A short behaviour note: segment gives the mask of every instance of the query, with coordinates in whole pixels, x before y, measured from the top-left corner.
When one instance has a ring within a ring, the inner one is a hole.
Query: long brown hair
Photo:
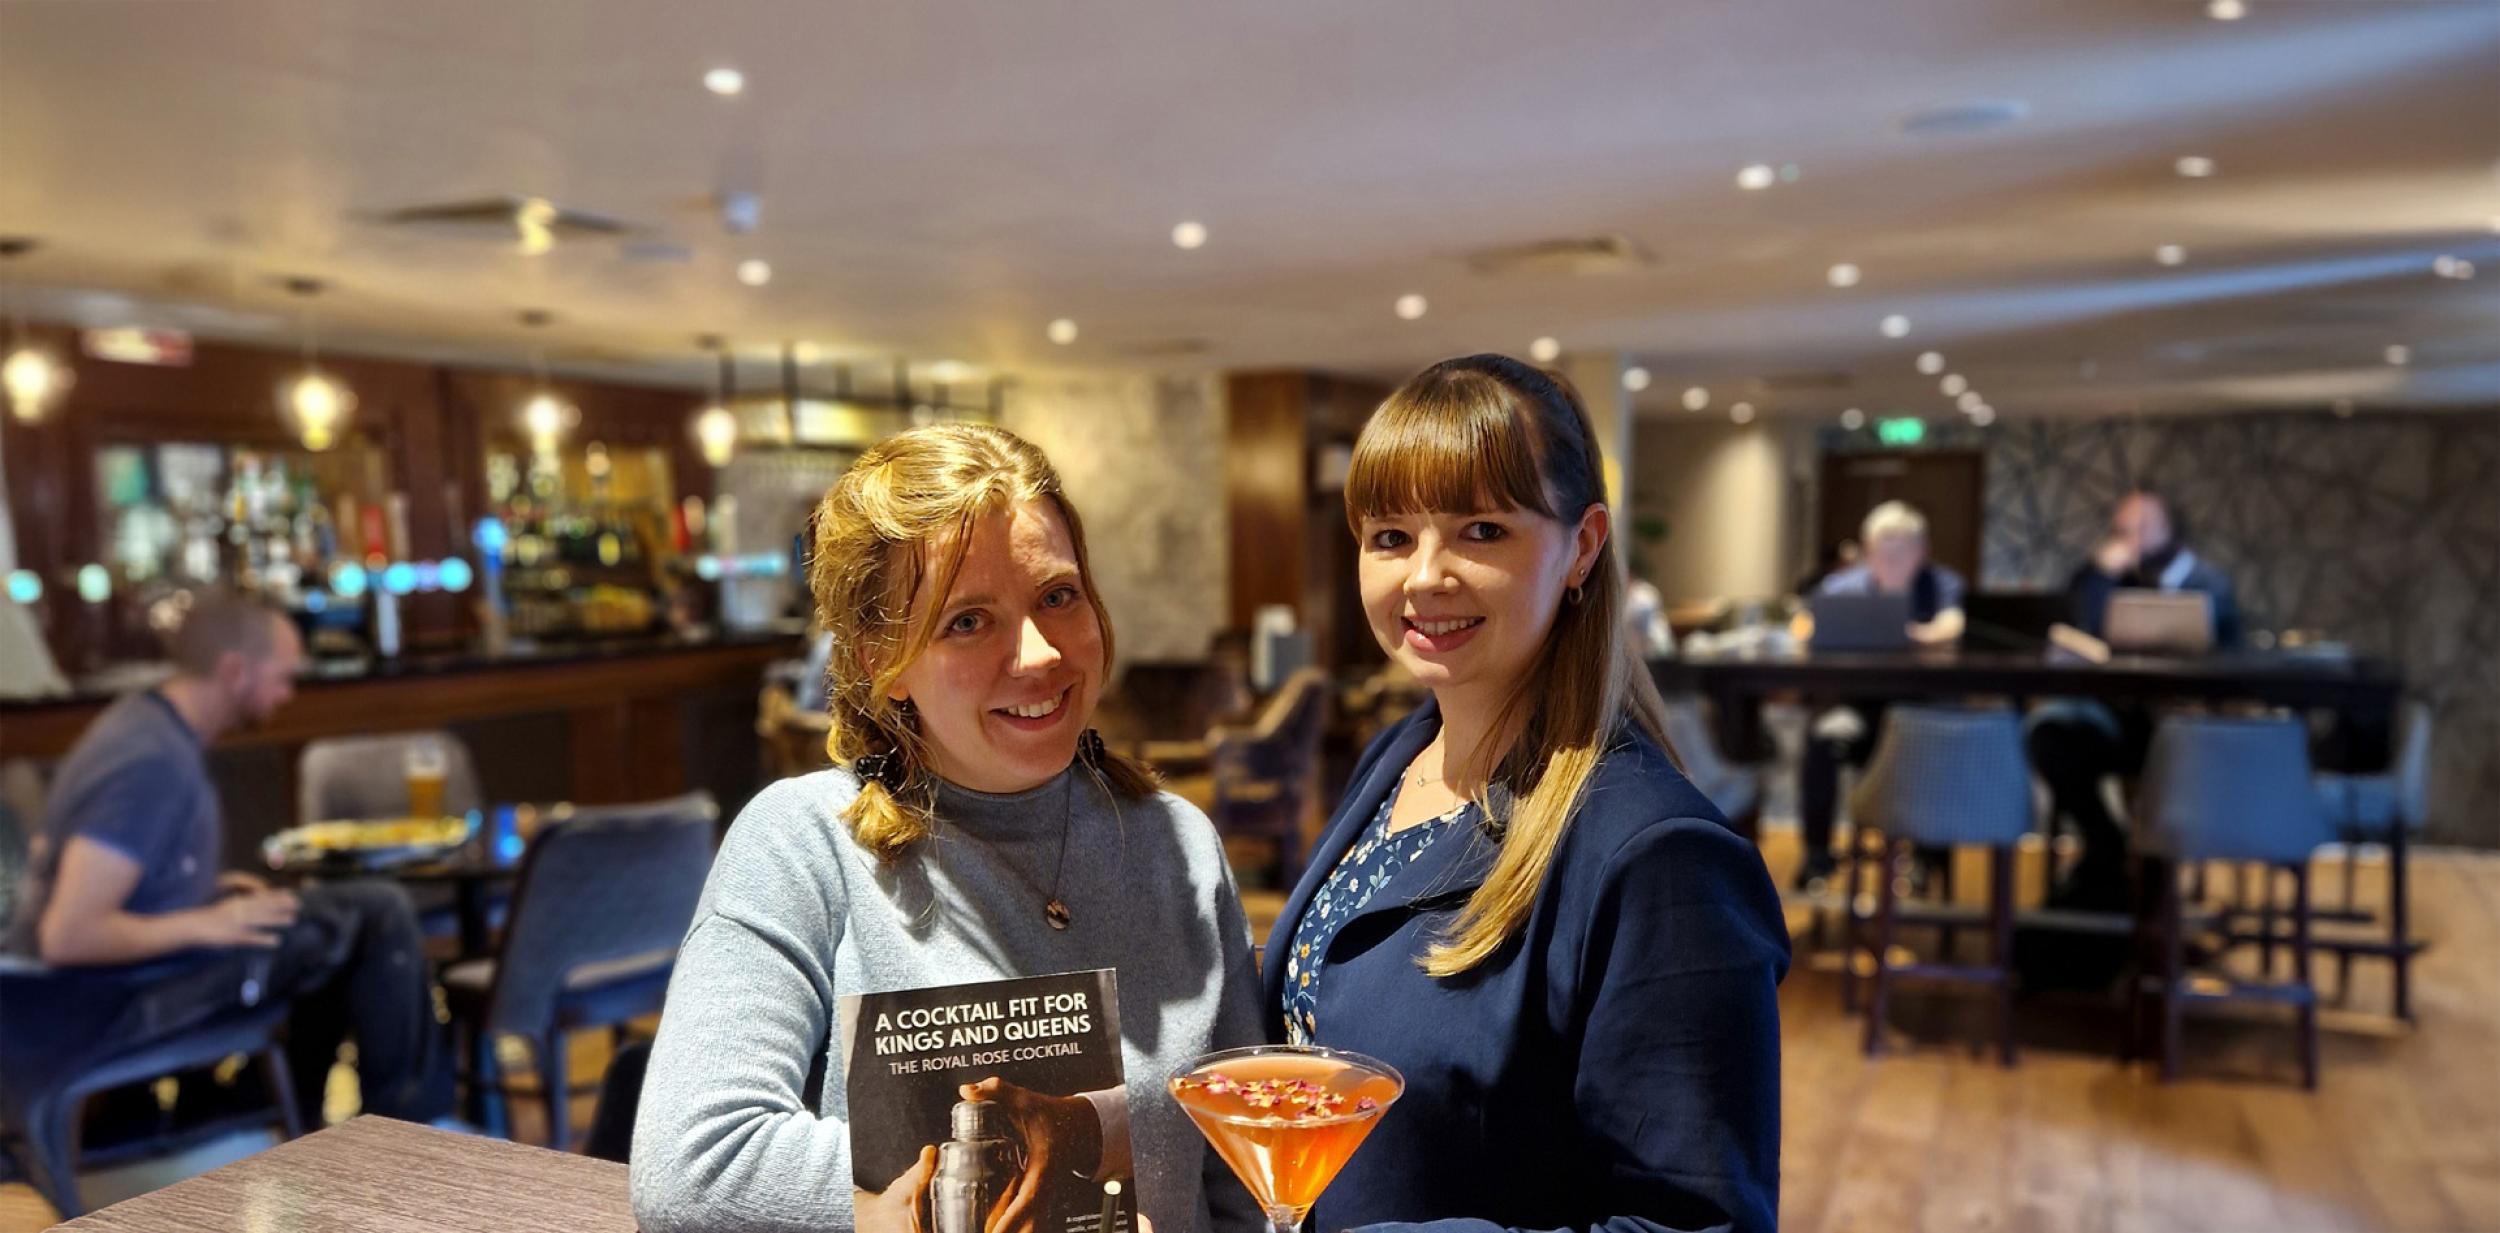
[[[1069,532],[1085,597],[1099,621],[1105,668],[1112,662],[1114,633],[1094,585],[1081,520],[1062,492],[1060,476],[1036,447],[1003,429],[985,425],[951,424],[912,429],[869,448],[825,495],[816,512],[813,552],[808,569],[819,625],[831,635],[834,652],[828,661],[829,756],[854,770],[867,755],[885,755],[896,764],[888,776],[863,776],[860,794],[842,815],[858,844],[885,862],[897,860],[930,830],[937,784],[914,708],[889,697],[893,684],[934,638],[944,602],[962,567],[973,526],[980,518],[1038,499],[1054,507]],[[1159,782],[1148,766],[1106,750],[1093,764],[1111,790],[1130,799],[1151,795]],[[925,583],[931,595],[918,604]]]
[[[1507,816],[1495,817],[1503,842],[1487,878],[1420,962],[1428,973],[1441,978],[1466,972],[1492,955],[1522,927],[1601,754],[1625,739],[1632,724],[1665,749],[1663,704],[1623,623],[1625,580],[1610,543],[1603,545],[1577,599],[1565,597],[1541,650],[1503,701],[1487,740],[1517,733],[1507,749],[1478,749],[1479,758],[1498,754],[1482,804],[1491,817],[1500,798],[1507,798]],[[1357,440],[1345,489],[1348,521],[1359,536],[1364,518],[1487,509],[1527,510],[1570,526],[1605,499],[1604,465],[1586,408],[1563,379],[1505,356],[1487,354],[1443,361],[1409,379],[1376,410]]]

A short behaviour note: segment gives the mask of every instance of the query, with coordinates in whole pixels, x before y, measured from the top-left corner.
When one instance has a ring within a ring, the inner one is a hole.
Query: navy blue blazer
[[[1570,1229],[1617,1232],[1775,1229],[1778,1190],[1780,1037],[1776,988],[1789,964],[1790,944],[1777,894],[1759,855],[1645,736],[1603,754],[1522,930],[1478,967],[1448,980],[1429,977],[1416,964],[1489,870],[1497,842],[1480,829],[1442,837],[1342,928],[1328,949],[1316,996],[1317,1043],[1366,1053],[1397,1066],[1409,1084],[1313,1210],[1311,1233],[1361,1228],[1458,1233]],[[1440,724],[1431,704],[1375,740],[1268,942],[1263,964],[1264,1020],[1281,1040],[1284,952],[1309,901]]]

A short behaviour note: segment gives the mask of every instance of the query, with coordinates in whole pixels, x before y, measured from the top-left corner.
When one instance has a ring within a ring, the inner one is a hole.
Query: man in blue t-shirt
[[[27,895],[7,936],[8,948],[64,970],[66,983],[48,1022],[11,1030],[18,1052],[59,1058],[118,1051],[266,996],[292,999],[288,1044],[296,1096],[316,1126],[327,1073],[346,1034],[358,1039],[360,1080],[368,1110],[421,1120],[443,1112],[422,936],[405,893],[390,884],[323,884],[298,893],[273,888],[253,874],[219,870],[224,828],[205,748],[223,734],[262,723],[290,697],[303,654],[297,633],[281,613],[243,597],[211,592],[200,596],[169,644],[175,672],[161,687],[119,698],[92,723],[56,769],[30,863]],[[78,980],[80,973],[151,964],[145,981]]]
[[[1958,573],[1929,559],[1927,521],[1914,507],[1898,500],[1881,503],[1866,515],[1860,528],[1864,559],[1824,576],[1814,590],[1823,595],[1908,595],[1911,609],[1910,640],[1921,647],[1954,645],[1963,633],[1966,583]],[[1864,764],[1871,755],[1884,707],[1879,701],[1825,711],[1816,717],[1809,732],[1800,773],[1799,815],[1805,856],[1795,882],[1802,889],[1829,877],[1838,866],[1829,846],[1836,816],[1840,766]]]

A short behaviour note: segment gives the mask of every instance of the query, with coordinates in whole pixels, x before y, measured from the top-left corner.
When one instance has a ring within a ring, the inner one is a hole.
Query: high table
[[[222,1168],[119,1203],[61,1226],[66,1229],[169,1233],[339,1229],[370,1233],[633,1233],[626,1166],[499,1140],[457,1134],[366,1115],[287,1143]]]
[[[2339,734],[2321,760],[2338,765],[2381,766],[2402,680],[2391,665],[2375,659],[2310,657],[2294,654],[2230,653],[2191,658],[2117,657],[2102,665],[2051,657],[2042,652],[1940,650],[1890,653],[1720,653],[1651,661],[1652,674],[1663,693],[1704,693],[1717,705],[1722,740],[1738,759],[1756,759],[1764,752],[1758,707],[1769,698],[1785,695],[1822,703],[1867,699],[1904,701],[1994,697],[2021,703],[2050,697],[2081,697],[2113,702],[2238,702],[2335,712]]]

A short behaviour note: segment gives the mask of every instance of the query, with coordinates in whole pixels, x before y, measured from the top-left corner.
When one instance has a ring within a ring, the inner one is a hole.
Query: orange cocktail
[[[1311,1046],[1260,1046],[1205,1055],[1169,1081],[1172,1094],[1282,1232],[1294,1231],[1385,1110],[1403,1091],[1403,1078],[1390,1066],[1361,1055]]]

